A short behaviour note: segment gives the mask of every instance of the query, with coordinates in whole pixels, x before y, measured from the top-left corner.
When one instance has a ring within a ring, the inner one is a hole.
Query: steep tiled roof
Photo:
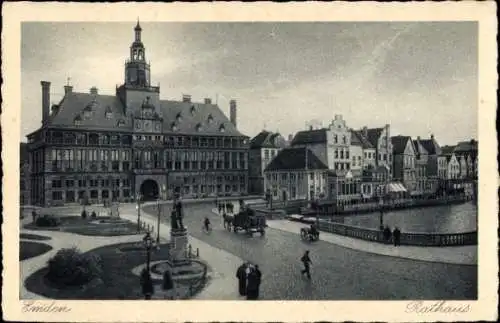
[[[322,128],[324,129],[311,130],[303,131],[298,132],[293,139],[291,145],[309,144],[316,143],[326,143],[327,139],[326,133],[327,129]]]
[[[371,129],[367,129],[367,133],[366,138],[370,144],[374,147],[376,147],[380,136],[384,129],[385,128],[375,128]]]
[[[262,131],[253,138],[251,139],[250,144],[250,148],[282,148],[286,145],[284,140],[279,133],[274,133],[270,132],[263,130],[265,131]]]
[[[474,159],[477,157],[478,153],[478,142],[474,140],[475,141],[471,141],[459,142],[456,147],[454,151],[456,154],[461,155],[469,156],[469,155]]]
[[[356,135],[356,136],[362,144],[363,149],[367,149],[374,148],[372,144],[368,141],[368,139],[364,137],[363,132],[362,130],[357,130],[359,131],[353,130],[352,129],[352,133]]]
[[[444,155],[451,155],[455,150],[456,146],[444,146],[442,147],[441,148],[441,154]]]
[[[103,130],[122,130],[129,131],[133,130],[132,116],[125,115],[125,108],[118,96],[104,95],[95,95],[88,93],[71,92],[65,95],[59,105],[58,112],[51,117],[50,124],[53,126],[73,128],[83,128]],[[181,134],[207,134],[220,135],[243,136],[227,118],[217,105],[200,103],[165,100],[160,100],[160,106],[156,108],[157,116],[163,119],[163,133],[173,132]],[[74,123],[75,119],[80,119],[80,125],[75,127]],[[90,117],[84,116],[84,110],[90,111]],[[172,125],[175,121],[177,130],[172,131]],[[178,114],[182,116],[181,120],[177,121]],[[225,128],[223,133],[221,127]],[[194,105],[195,109],[191,110]]]
[[[411,140],[411,137],[407,136],[395,136],[391,137],[391,140],[393,148],[393,154],[404,154],[404,152],[408,142],[408,140]]]
[[[419,144],[420,139],[419,141],[418,139],[416,140],[412,140],[414,147],[416,153],[423,154],[428,154],[428,152],[422,144]]]
[[[265,171],[288,170],[302,170],[306,169],[305,165],[306,159],[306,152],[307,154],[307,169],[311,170],[315,170],[328,169],[328,167],[322,162],[319,159],[314,153],[305,147],[294,147],[292,148],[288,148],[281,150],[275,158],[271,162],[266,168]]]
[[[442,152],[440,152],[440,148],[436,141],[435,140],[431,138],[432,139],[426,139],[420,140],[421,145],[423,146],[430,155],[438,155]]]
[[[351,145],[359,146],[363,146],[363,144],[361,140],[358,136],[354,130],[351,130]]]

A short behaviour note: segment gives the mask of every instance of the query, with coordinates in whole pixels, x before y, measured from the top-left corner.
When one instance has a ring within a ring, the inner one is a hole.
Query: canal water
[[[408,209],[384,212],[384,225],[388,225],[391,228],[397,226],[404,232],[439,233],[454,233],[469,232],[477,230],[477,207],[472,201],[468,203]],[[356,215],[340,216],[334,216],[332,221],[342,223],[348,225],[373,229],[378,229],[380,224],[380,212],[373,212]]]

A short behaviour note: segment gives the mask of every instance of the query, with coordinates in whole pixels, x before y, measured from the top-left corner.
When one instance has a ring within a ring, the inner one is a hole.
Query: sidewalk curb
[[[435,247],[401,246],[394,248],[389,245],[376,245],[366,241],[325,232],[321,232],[320,240],[324,242],[336,245],[341,247],[377,255],[397,258],[435,263],[471,266],[477,266],[477,248],[474,250],[475,246],[453,247]],[[269,220],[268,223],[269,228],[298,235],[300,235],[299,230],[295,231],[283,226],[280,226],[278,221],[288,221],[286,220]],[[471,258],[469,257],[458,259],[453,252],[448,255],[443,250],[460,251],[460,247],[463,250],[467,250],[475,251],[475,256]],[[421,253],[419,254],[411,254],[412,249]],[[363,246],[371,247],[369,250]],[[433,254],[433,251],[439,252]]]

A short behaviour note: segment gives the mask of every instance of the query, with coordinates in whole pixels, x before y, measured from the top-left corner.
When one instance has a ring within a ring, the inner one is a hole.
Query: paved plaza
[[[264,237],[256,234],[252,238],[241,232],[237,234],[224,229],[221,217],[214,213],[214,202],[191,203],[185,202],[185,221],[191,236],[190,241],[194,250],[199,249],[200,257],[210,265],[210,283],[195,299],[232,300],[239,299],[235,274],[237,268],[245,259],[260,265],[263,275],[261,288],[261,299],[268,300],[396,300],[419,299],[475,299],[477,294],[477,266],[473,265],[477,258],[475,247],[425,248],[403,246],[398,248],[322,233],[320,241],[312,243],[302,241],[297,230],[304,225],[285,221],[271,221]],[[21,274],[23,278],[45,265],[48,258],[67,244],[77,245],[83,252],[103,245],[139,240],[139,236],[89,238],[57,232],[46,232],[52,239],[49,243],[55,248],[43,255],[22,262]],[[301,268],[300,257],[307,248],[311,253],[312,263],[312,281],[303,278],[300,273]],[[161,240],[168,241],[170,233],[169,220],[166,216],[171,210],[171,204],[163,204],[163,216],[160,230]],[[156,205],[143,205],[142,218],[148,224],[157,226]],[[135,204],[122,204],[121,217],[137,222],[137,213]],[[64,215],[79,214],[80,207],[68,208],[64,207],[53,211]],[[202,229],[202,222],[205,217],[209,217],[214,230],[206,234]],[[21,286],[21,298],[38,298]],[[38,230],[36,234],[46,234]]]

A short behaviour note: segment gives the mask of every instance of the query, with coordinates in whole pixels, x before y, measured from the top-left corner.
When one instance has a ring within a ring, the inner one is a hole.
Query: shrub
[[[97,218],[97,215],[95,211],[94,210],[91,214],[91,218],[95,218],[93,219]]]
[[[66,248],[58,251],[55,256],[48,261],[48,270],[47,277],[50,281],[59,285],[74,286],[79,286],[87,283],[96,278],[100,277],[102,273],[102,262],[99,256],[92,254],[82,254],[77,248]]]
[[[60,225],[60,219],[54,216],[46,214],[40,217],[36,218],[36,223],[35,221],[36,226],[43,227],[56,227]]]
[[[83,210],[81,214],[81,216],[84,220],[85,218],[86,220],[87,214],[86,210]]]

